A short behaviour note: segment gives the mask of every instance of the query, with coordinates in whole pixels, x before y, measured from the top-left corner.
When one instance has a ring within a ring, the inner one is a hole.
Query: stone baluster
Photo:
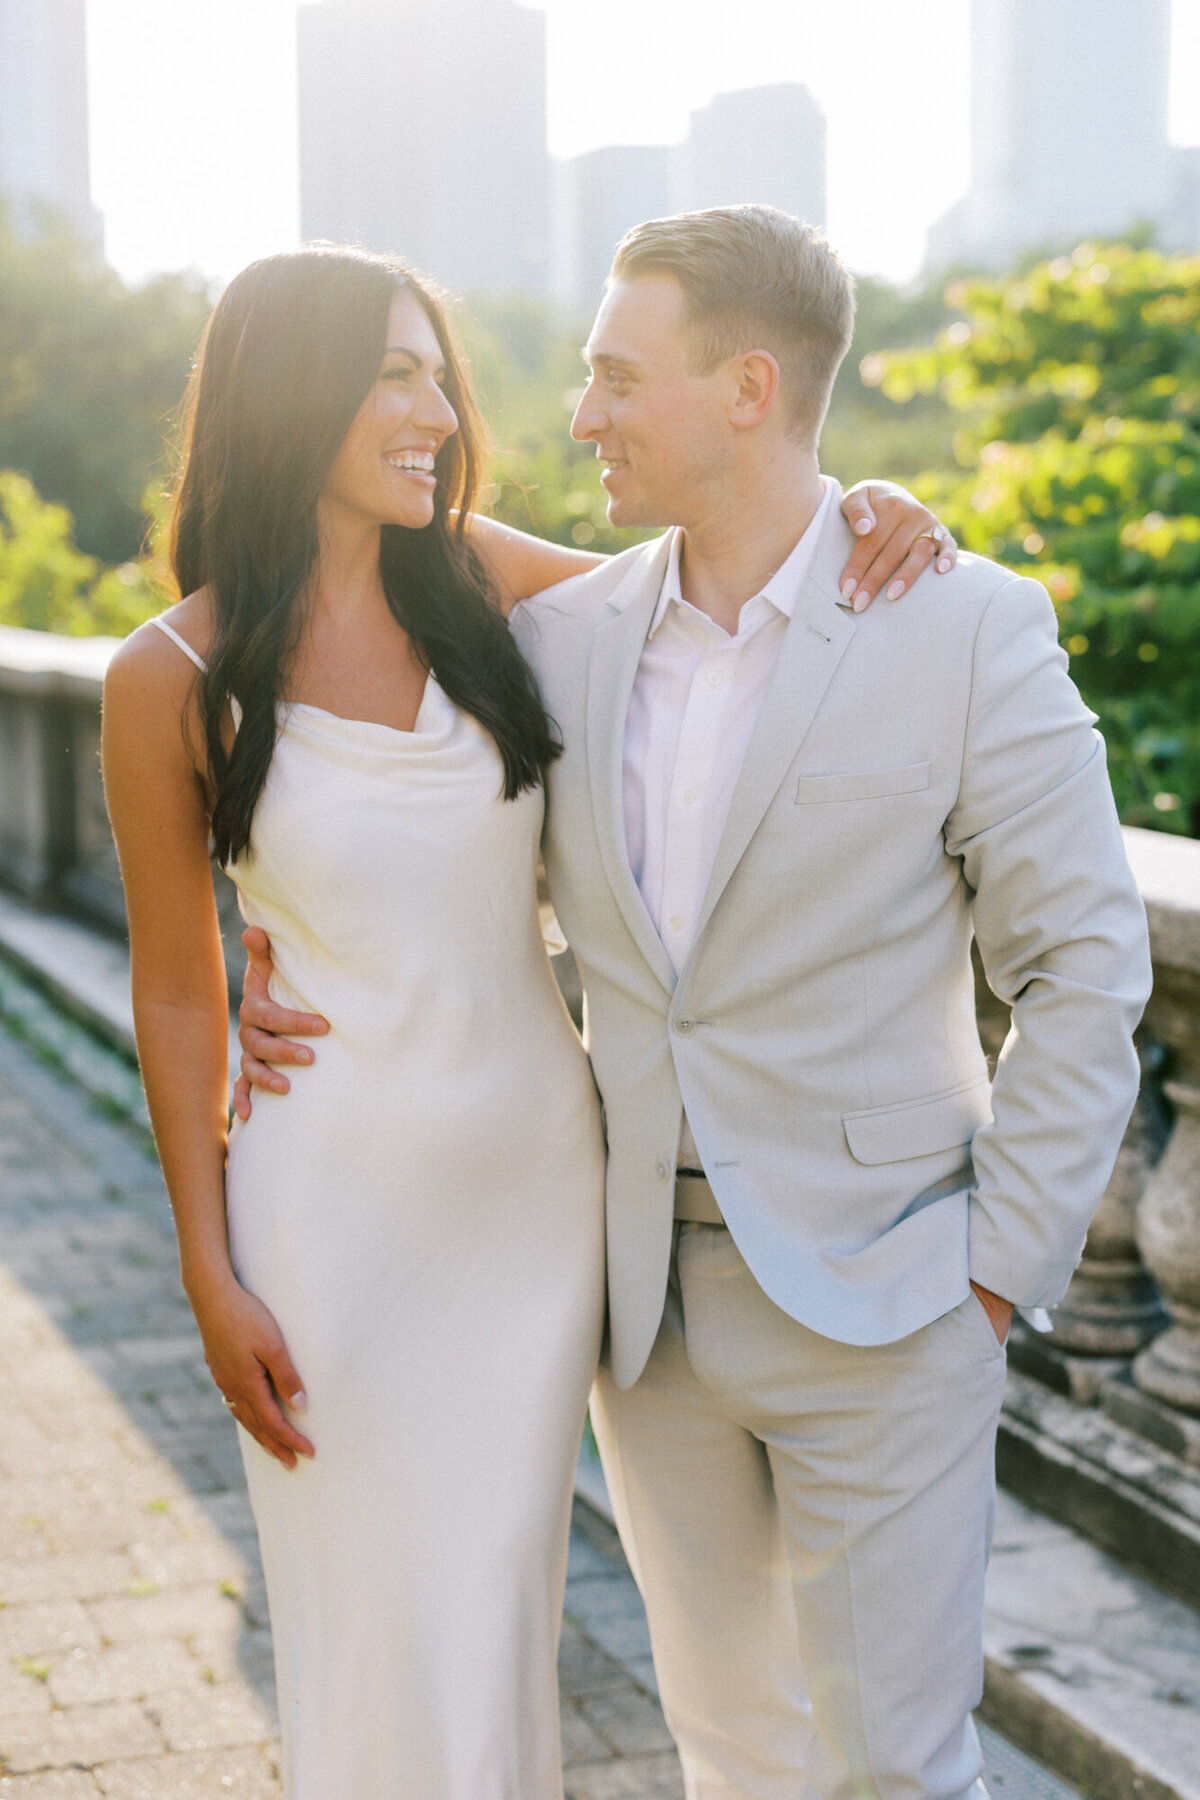
[[[1139,1046],[1143,1083],[1110,1180],[1090,1228],[1080,1264],[1062,1302],[1052,1311],[1053,1334],[1048,1347],[1097,1359],[1130,1358],[1156,1336],[1167,1323],[1159,1293],[1140,1257],[1137,1244],[1137,1213],[1142,1197],[1167,1140],[1168,1126],[1159,1082],[1164,1050],[1153,1040],[1143,1039]]]
[[[1178,961],[1162,957],[1156,944],[1155,990],[1148,1016],[1156,1033],[1173,1054],[1171,1074],[1164,1091],[1176,1110],[1176,1120],[1167,1147],[1148,1183],[1139,1209],[1137,1237],[1143,1260],[1158,1283],[1170,1321],[1168,1328],[1142,1351],[1133,1364],[1134,1379],[1144,1394],[1189,1414],[1200,1414],[1200,931],[1195,931]]]

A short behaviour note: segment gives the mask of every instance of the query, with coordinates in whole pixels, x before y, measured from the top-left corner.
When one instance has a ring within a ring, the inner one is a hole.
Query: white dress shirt
[[[741,609],[735,636],[682,598],[680,579],[681,532],[675,532],[668,566],[637,671],[626,722],[623,750],[623,804],[627,854],[638,888],[677,975],[690,952],[705,891],[754,725],[831,503],[829,486],[814,516],[785,562]],[[680,1166],[699,1167],[698,1155],[685,1118],[680,1148]]]

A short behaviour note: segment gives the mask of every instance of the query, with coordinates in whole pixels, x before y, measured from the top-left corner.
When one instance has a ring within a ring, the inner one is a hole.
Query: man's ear
[[[761,425],[769,415],[777,399],[780,383],[780,370],[776,358],[768,351],[757,349],[734,358],[732,372],[736,388],[731,418],[734,429],[749,429]]]

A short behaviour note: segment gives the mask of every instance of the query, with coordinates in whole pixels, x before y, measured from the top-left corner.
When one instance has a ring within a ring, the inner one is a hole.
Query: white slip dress
[[[552,978],[536,915],[536,864],[543,808],[540,789],[505,802],[501,760],[488,733],[447,698],[431,673],[410,733],[297,704],[283,708],[273,763],[254,817],[252,847],[231,869],[245,917],[272,937],[274,999],[331,1021],[310,1068],[289,1069],[290,1095],[255,1092],[251,1120],[233,1124],[227,1174],[228,1229],[236,1273],[278,1319],[310,1403],[298,1422],[317,1452],[290,1472],[240,1432],[266,1576],[275,1652],[288,1800],[557,1800],[562,1793],[556,1674],[573,1474],[603,1319],[603,1147],[591,1069]]]

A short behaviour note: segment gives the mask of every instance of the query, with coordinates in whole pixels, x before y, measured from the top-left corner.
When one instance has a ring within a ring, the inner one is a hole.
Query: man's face
[[[593,441],[605,467],[601,479],[608,493],[607,517],[618,526],[693,526],[708,510],[727,468],[736,436],[728,417],[731,377],[727,364],[706,375],[696,372],[696,340],[687,320],[683,292],[673,277],[656,275],[614,282],[607,290],[583,354],[591,375],[572,421],[571,435],[579,441]]]

